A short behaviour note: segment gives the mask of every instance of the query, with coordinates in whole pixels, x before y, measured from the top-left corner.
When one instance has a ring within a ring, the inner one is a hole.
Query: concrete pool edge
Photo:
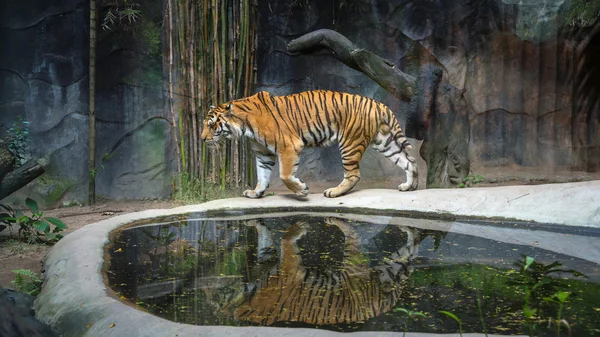
[[[370,190],[356,191],[345,197],[328,199],[320,195],[312,195],[302,200],[289,195],[269,196],[259,200],[253,200],[241,198],[217,200],[208,203],[163,210],[151,210],[121,215],[86,226],[68,235],[53,247],[45,260],[45,278],[42,290],[35,302],[34,308],[39,319],[52,325],[66,336],[147,336],[227,335],[232,336],[277,336],[292,331],[284,328],[194,326],[172,322],[140,311],[108,296],[101,272],[104,261],[104,248],[112,231],[122,226],[137,221],[161,216],[218,210],[257,209],[293,207],[327,207],[347,210],[360,209],[411,211],[433,214],[453,214],[459,216],[483,218],[511,218],[519,220],[585,227],[600,228],[600,181],[580,183],[485,188],[424,190],[404,193],[393,190]],[[295,336],[330,336],[341,334],[331,331],[308,329],[293,329]],[[390,335],[401,336],[403,333],[357,332],[358,335]],[[407,334],[407,336],[423,336],[432,334]]]

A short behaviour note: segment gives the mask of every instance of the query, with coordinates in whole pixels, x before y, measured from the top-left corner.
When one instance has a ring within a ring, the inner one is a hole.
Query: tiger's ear
[[[213,104],[212,106],[211,104],[210,109],[215,109],[216,108]]]
[[[226,111],[226,116],[232,116],[233,114],[233,107],[232,103],[228,103],[226,107],[227,113]]]

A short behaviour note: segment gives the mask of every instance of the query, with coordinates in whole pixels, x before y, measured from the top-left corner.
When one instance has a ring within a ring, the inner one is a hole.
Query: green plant
[[[476,300],[480,321],[482,325],[483,330],[486,337],[488,336],[487,331],[486,324],[485,326],[484,318],[481,306],[481,300],[478,295],[477,299]]]
[[[507,282],[507,284],[520,287],[524,290],[524,302],[522,307],[524,315],[526,319],[526,326],[531,336],[535,336],[537,327],[535,323],[536,314],[539,314],[541,301],[544,300],[559,303],[560,307],[557,321],[557,330],[560,331],[560,327],[561,321],[560,317],[564,303],[569,294],[568,292],[560,291],[561,284],[551,277],[550,274],[561,273],[570,274],[577,277],[585,277],[583,274],[573,270],[560,269],[561,265],[558,261],[550,264],[544,264],[535,261],[533,257],[522,255],[522,260],[515,263],[519,270],[518,276],[514,279]]]
[[[18,166],[22,165],[30,159],[30,144],[29,131],[28,129],[30,122],[23,120],[23,116],[19,116],[19,118],[7,131],[7,136],[8,148],[9,150],[15,158]]]
[[[178,183],[174,195],[174,199],[188,203],[193,203],[206,202],[212,200],[238,197],[242,195],[242,188],[227,188],[223,190],[219,184],[206,182],[203,184],[199,178],[192,178],[186,173],[182,173],[179,179],[177,179]]]
[[[7,213],[0,213],[0,223],[4,223],[10,227],[14,226],[18,227],[18,232],[19,238],[26,239],[28,243],[43,242],[50,243],[58,241],[62,238],[60,232],[68,227],[59,219],[51,217],[45,217],[39,209],[38,202],[28,197],[25,202],[32,214],[31,216],[25,215],[21,210],[15,210],[8,206],[0,204],[0,208],[4,209]]]
[[[576,277],[586,277],[582,273],[572,270],[561,269],[562,264],[558,262],[547,264],[538,262],[533,258],[528,256],[522,255],[522,260],[513,264],[519,268],[519,276],[509,282],[509,284],[523,287],[529,291],[526,295],[527,299],[536,303],[545,297],[549,297],[559,290],[560,284],[553,279],[550,275],[559,273],[570,274]]]
[[[562,313],[565,303],[570,295],[570,292],[561,291],[557,291],[556,293],[549,297],[545,297],[544,300],[555,303],[559,304],[559,307],[556,320],[554,322],[556,326],[557,332],[557,336],[561,335],[560,334],[560,329],[561,325],[565,325],[569,331],[569,336],[571,336],[570,326],[566,320],[562,319]],[[549,322],[553,322],[550,319]]]
[[[417,311],[408,310],[404,308],[395,308],[394,311],[399,312],[405,313],[409,318],[409,319],[413,319],[417,317],[422,317],[426,318],[427,317],[423,312]],[[408,325],[406,321],[404,323],[404,328],[403,337],[404,337],[408,329]]]
[[[523,286],[514,286],[514,281],[520,281],[523,277],[516,268],[495,267],[477,264],[466,263],[447,266],[436,266],[417,268],[411,274],[404,292],[407,298],[415,301],[411,304],[414,310],[428,311],[433,313],[439,310],[447,310],[460,317],[464,331],[479,332],[483,335],[481,317],[482,315],[488,335],[519,334],[533,337],[540,336],[556,336],[556,322],[558,305],[541,298],[539,303],[532,301],[530,306],[524,308],[525,293]],[[570,324],[573,336],[596,336],[600,330],[600,322],[597,317],[600,312],[600,285],[581,277],[573,277],[569,274],[551,275],[547,276],[549,283],[555,284],[555,288],[571,293],[561,313],[561,336],[567,336],[566,321]],[[439,322],[440,313],[426,319],[420,318],[417,332],[428,332],[459,333],[452,320],[442,317],[443,321]],[[528,274],[535,259],[530,258],[526,261]],[[524,262],[519,256],[514,262]],[[542,295],[535,295],[531,298],[538,298]],[[545,266],[554,261],[544,262]],[[568,268],[554,267],[555,270]],[[399,322],[399,331],[403,328]],[[480,303],[475,302],[480,298]],[[432,306],[436,309],[431,311]]]
[[[101,164],[90,171],[90,176],[95,179],[96,175],[97,174],[99,170],[103,170],[105,169],[104,162],[109,159],[117,153],[118,152],[114,152],[110,153],[104,153],[101,160]]]
[[[47,207],[51,207],[55,205],[60,199],[64,197],[69,190],[77,184],[68,177],[64,177],[47,174],[45,174],[36,179],[35,192],[39,193],[43,199],[40,203],[40,205],[44,205]]]
[[[462,323],[460,319],[454,314],[448,311],[444,311],[444,310],[438,312],[445,315],[451,318],[456,321],[459,325],[459,335],[462,337]]]
[[[142,16],[142,12],[138,9],[135,8],[140,6],[136,1],[128,0],[117,0],[111,2],[107,12],[102,21],[101,27],[105,30],[110,30],[116,24],[120,25],[126,29],[134,23],[138,21]]]
[[[469,175],[463,179],[463,181],[459,184],[459,188],[471,187],[479,183],[483,182],[484,179],[483,176],[479,175]]]
[[[25,252],[25,245],[23,242],[16,240],[12,239],[8,239],[10,240],[5,241],[5,243],[9,249],[10,253],[13,254],[21,254]]]
[[[30,295],[36,296],[40,291],[42,282],[40,276],[36,273],[28,269],[19,269],[17,270],[13,270],[15,277],[13,281],[11,281],[10,285],[14,290],[26,293]]]
[[[529,303],[525,303],[522,307],[525,319],[525,325],[528,331],[530,336],[535,336],[535,332],[537,328],[537,324],[535,323],[536,317],[537,309],[533,308]]]

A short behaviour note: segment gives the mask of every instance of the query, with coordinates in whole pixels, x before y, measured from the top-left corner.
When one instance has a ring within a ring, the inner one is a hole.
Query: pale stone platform
[[[353,192],[340,198],[330,199],[313,193],[306,198],[298,198],[292,195],[268,196],[259,200],[239,198],[212,201],[204,204],[180,207],[166,210],[151,210],[121,215],[86,226],[66,236],[52,248],[45,261],[45,278],[42,290],[34,305],[38,319],[53,325],[67,336],[283,336],[338,336],[346,334],[314,329],[299,329],[243,327],[197,326],[176,323],[142,312],[108,296],[101,272],[104,261],[104,246],[108,241],[109,233],[120,226],[139,220],[168,215],[216,210],[237,210],[260,209],[267,213],[271,211],[316,209],[336,213],[353,213],[370,210],[383,211],[388,215],[414,213],[455,219],[450,231],[464,232],[509,241],[522,240],[521,244],[526,244],[526,232],[512,234],[508,227],[469,223],[468,218],[487,219],[500,219],[543,223],[540,228],[556,227],[597,233],[600,229],[600,180],[578,183],[460,189],[438,189],[401,192],[394,190],[365,190]],[[582,242],[573,243],[563,238],[558,238],[542,229],[536,235],[536,239],[550,248],[561,250],[560,243],[573,249],[565,253],[577,256],[583,247],[597,247],[591,252],[586,248],[585,254],[595,262],[600,261],[600,243],[597,235],[572,235]],[[351,336],[402,336],[402,333],[356,332]],[[408,337],[427,336],[432,334],[406,333]],[[424,221],[422,226],[431,226],[433,222]]]

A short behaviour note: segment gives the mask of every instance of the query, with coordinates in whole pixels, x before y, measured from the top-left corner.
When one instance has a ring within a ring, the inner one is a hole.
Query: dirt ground
[[[103,202],[93,206],[77,206],[45,210],[43,215],[59,218],[68,226],[67,234],[89,224],[120,214],[152,209],[167,209],[182,206],[182,202],[166,200],[158,201],[117,201]],[[596,180],[600,180],[600,173],[576,172],[562,172],[554,171],[542,172],[538,169],[514,168],[505,167],[501,168],[477,168],[476,172],[484,177],[484,181],[474,187],[538,184]],[[51,247],[46,245],[31,245],[17,241],[6,230],[0,233],[0,287],[7,287],[14,278],[13,269],[29,269],[38,273],[42,271],[42,260]],[[399,182],[381,181],[370,181],[368,182],[360,182],[354,189],[387,188],[395,188]],[[320,183],[309,183],[310,193],[321,193],[327,188],[335,186],[336,182],[322,182]],[[292,193],[281,186],[274,186],[267,193],[283,194]],[[420,186],[424,186],[424,180],[425,174],[420,174]]]
[[[157,209],[170,208],[181,206],[181,203],[174,201],[120,201],[118,202],[110,202],[100,203],[94,206],[77,206],[47,210],[43,211],[45,216],[55,217],[61,219],[68,227],[64,234],[72,232],[88,224],[94,223],[118,214],[134,212],[149,209]],[[20,242],[13,239],[17,235],[11,236],[7,229],[0,233],[0,287],[7,287],[14,278],[12,270],[19,269],[29,269],[39,273],[42,269],[42,262],[45,255],[52,246],[36,244],[32,245]]]

